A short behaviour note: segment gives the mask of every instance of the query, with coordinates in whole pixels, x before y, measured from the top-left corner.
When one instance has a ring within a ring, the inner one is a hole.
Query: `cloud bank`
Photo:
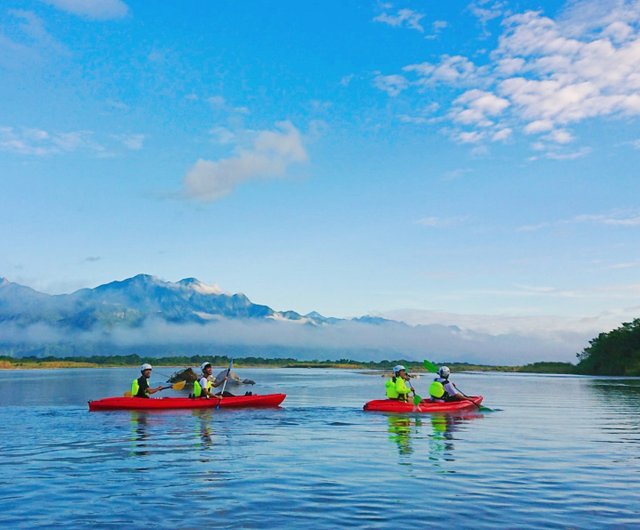
[[[522,330],[516,332],[507,330],[494,334],[440,324],[413,326],[396,323],[373,324],[355,321],[345,321],[322,327],[307,326],[294,323],[238,320],[221,320],[205,324],[174,324],[158,320],[149,320],[140,328],[115,327],[107,332],[70,332],[42,324],[20,327],[7,323],[0,325],[0,343],[38,346],[44,344],[101,345],[105,351],[120,350],[134,351],[138,348],[154,348],[166,354],[195,346],[206,348],[218,346],[227,348],[233,346],[268,352],[269,356],[288,356],[293,349],[298,359],[330,359],[345,358],[378,360],[400,358],[418,360],[429,358],[438,361],[461,361],[511,365],[546,360],[575,361],[575,354],[583,349],[593,334],[552,328],[543,334]]]

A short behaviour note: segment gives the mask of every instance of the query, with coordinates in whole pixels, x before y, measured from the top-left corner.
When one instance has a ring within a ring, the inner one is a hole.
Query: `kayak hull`
[[[268,407],[278,407],[284,400],[287,394],[269,394],[265,395],[255,395],[205,399],[195,399],[183,397],[150,398],[128,397],[110,397],[97,400],[89,401],[89,411],[112,410],[164,410],[187,409],[203,409],[222,408],[245,408]]]
[[[465,400],[446,402],[440,402],[422,401],[418,406],[411,403],[407,403],[395,400],[373,400],[366,403],[363,408],[366,411],[390,412],[395,413],[430,413],[455,412],[463,410],[476,410],[480,405],[484,396],[469,396],[469,400]]]

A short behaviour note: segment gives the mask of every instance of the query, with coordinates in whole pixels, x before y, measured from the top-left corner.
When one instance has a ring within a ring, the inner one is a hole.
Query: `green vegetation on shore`
[[[159,366],[198,366],[207,359],[215,366],[227,366],[230,358],[223,356],[167,356],[155,358],[143,358],[136,354],[131,355],[97,356],[80,356],[59,358],[51,356],[42,358],[34,357],[14,358],[0,355],[0,369],[62,368],[101,367],[133,367],[145,362],[151,362]],[[403,364],[411,371],[425,371],[421,362],[404,360],[404,359],[377,361],[359,361],[348,359],[303,361],[292,358],[277,358],[245,357],[243,358],[234,358],[234,367],[240,368],[255,367],[294,368],[333,368],[390,370],[397,364]],[[532,372],[537,373],[575,373],[576,367],[570,363],[550,362],[541,362],[520,366],[498,366],[463,363],[448,363],[453,372],[470,371]]]
[[[595,338],[590,341],[590,346],[584,349],[582,353],[578,354],[579,363],[577,367],[578,373],[621,376],[640,376],[640,317],[630,322],[624,323],[619,327],[607,333],[601,333]]]

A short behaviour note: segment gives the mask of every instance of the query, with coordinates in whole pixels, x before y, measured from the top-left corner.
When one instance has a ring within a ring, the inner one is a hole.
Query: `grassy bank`
[[[136,367],[146,361],[158,366],[198,366],[206,360],[217,366],[229,365],[228,357],[170,356],[158,358],[142,358],[137,355],[126,356],[97,356],[58,358],[50,357],[43,358],[29,357],[22,358],[0,357],[0,369],[46,369],[108,367]],[[234,368],[325,368],[390,370],[397,364],[404,364],[409,371],[420,372],[424,370],[421,362],[403,360],[379,361],[355,361],[350,359],[311,361],[303,361],[295,359],[247,357],[234,359]],[[447,363],[453,372],[471,371],[488,371],[567,374],[576,373],[575,366],[569,363],[553,362],[540,362],[521,366],[508,366],[484,365],[465,363]]]

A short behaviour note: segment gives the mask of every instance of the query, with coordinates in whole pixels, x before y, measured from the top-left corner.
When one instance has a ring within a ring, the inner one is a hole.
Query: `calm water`
[[[399,416],[362,412],[363,402],[383,395],[383,378],[355,371],[308,369],[237,370],[241,376],[256,380],[255,393],[287,392],[282,409],[155,412],[88,412],[86,400],[123,393],[137,372],[130,369],[78,369],[0,372],[0,421],[4,428],[0,440],[0,528],[90,527],[95,528],[315,528],[360,527],[374,528],[447,526],[454,528],[639,528],[640,524],[640,380],[503,374],[455,374],[451,377],[466,394],[482,393],[491,412],[452,416]],[[172,369],[155,369],[152,384],[161,383]],[[417,382],[418,392],[426,395],[427,377]]]

